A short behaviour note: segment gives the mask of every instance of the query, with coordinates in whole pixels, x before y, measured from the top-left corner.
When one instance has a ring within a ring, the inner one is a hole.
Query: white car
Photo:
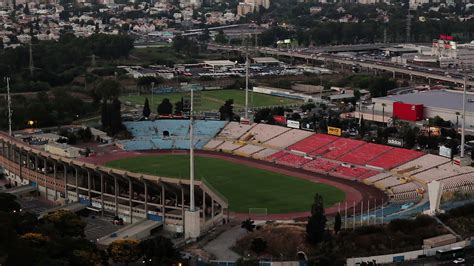
[[[464,264],[465,263],[465,259],[463,258],[458,258],[452,262],[455,264]]]

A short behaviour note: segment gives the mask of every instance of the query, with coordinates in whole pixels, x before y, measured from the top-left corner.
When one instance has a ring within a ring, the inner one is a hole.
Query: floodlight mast
[[[464,158],[465,154],[465,146],[464,148],[465,142],[465,125],[466,107],[466,103],[467,83],[467,76],[466,71],[463,64],[464,75],[463,84],[463,94],[462,113],[462,118],[461,122],[462,127],[461,132],[461,152],[460,157],[463,158]]]
[[[190,156],[190,211],[193,212],[195,211],[195,204],[194,185],[194,156],[193,135],[193,108],[194,108],[193,104],[194,98],[193,89],[191,86],[190,96],[191,94],[190,105]]]
[[[245,79],[246,77],[245,97],[245,113],[244,118],[247,119],[248,119],[248,98],[249,80],[249,64],[248,47],[248,41],[246,41],[246,60],[245,64],[246,68],[246,74]]]
[[[12,136],[12,123],[11,116],[12,118],[11,101],[10,88],[9,81],[10,83],[10,79],[9,77],[5,77],[6,84],[7,90],[7,97],[8,115],[8,121],[9,131],[9,135]]]

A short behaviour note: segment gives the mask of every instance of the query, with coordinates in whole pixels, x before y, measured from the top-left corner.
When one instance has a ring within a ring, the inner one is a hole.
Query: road
[[[278,57],[283,56],[311,61],[315,60],[322,61],[326,63],[334,63],[351,67],[355,66],[370,69],[376,71],[384,71],[393,73],[393,75],[398,74],[404,74],[410,77],[418,77],[425,78],[428,80],[437,80],[449,82],[456,84],[463,84],[463,79],[458,73],[451,71],[446,71],[448,74],[443,73],[441,69],[434,69],[410,65],[405,66],[381,60],[367,59],[358,59],[338,56],[333,54],[319,53],[312,53],[314,50],[306,50],[296,51],[288,49],[279,49],[264,47],[253,47],[248,50],[264,54]],[[210,44],[207,49],[214,50],[228,50],[244,52],[245,48],[238,46],[234,46]],[[468,79],[467,84],[468,85],[474,86],[474,81]]]

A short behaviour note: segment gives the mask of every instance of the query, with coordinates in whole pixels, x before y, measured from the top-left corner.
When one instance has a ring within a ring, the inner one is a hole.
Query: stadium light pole
[[[6,84],[7,90],[7,96],[8,114],[8,119],[9,131],[9,135],[12,136],[12,123],[11,116],[12,118],[11,102],[10,87],[9,85],[10,79],[9,77],[5,77]]]
[[[244,114],[245,119],[248,119],[248,97],[249,79],[249,64],[248,47],[248,41],[247,39],[246,46],[246,63],[245,61],[246,67],[246,79],[245,96],[245,116]]]
[[[462,113],[462,117],[461,124],[462,122],[461,128],[462,126],[461,133],[461,153],[460,157],[464,159],[465,151],[464,145],[465,141],[465,123],[466,107],[466,103],[467,83],[467,75],[463,65],[464,74],[463,85],[463,92]]]
[[[194,184],[194,157],[193,136],[193,104],[194,98],[193,89],[191,86],[191,90],[190,95],[191,93],[190,102],[190,153],[190,211],[193,212],[195,211],[195,205]]]

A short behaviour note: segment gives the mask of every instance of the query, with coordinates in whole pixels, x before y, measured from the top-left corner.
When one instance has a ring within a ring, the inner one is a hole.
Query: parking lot
[[[114,225],[112,222],[112,218],[107,216],[102,217],[91,214],[89,216],[85,217],[82,216],[81,219],[87,224],[85,230],[85,235],[86,239],[90,240],[95,241],[100,238],[110,234],[122,228],[123,226]]]

